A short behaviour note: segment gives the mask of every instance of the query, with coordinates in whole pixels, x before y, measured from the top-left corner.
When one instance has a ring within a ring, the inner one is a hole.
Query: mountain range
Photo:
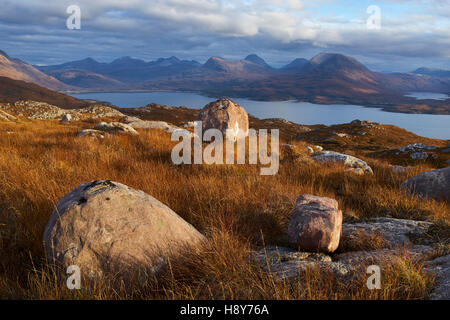
[[[400,106],[403,111],[419,103],[413,98],[403,96],[407,92],[432,92],[450,94],[450,76],[443,70],[421,68],[409,73],[379,73],[371,70],[354,58],[336,53],[321,53],[309,60],[299,58],[280,68],[274,68],[256,54],[252,54],[241,60],[234,61],[219,57],[212,57],[202,64],[194,60],[181,60],[176,57],[162,58],[148,62],[130,57],[123,57],[108,63],[99,62],[91,58],[48,66],[32,66],[20,60],[11,58],[5,53],[0,51],[0,76],[37,84],[51,89],[63,91],[107,91],[166,90],[189,91],[212,96],[244,97],[259,100],[280,100],[293,99],[310,102],[331,104],[338,103],[357,104],[374,107],[390,108]],[[447,101],[420,100],[428,111],[434,108],[445,109],[449,107]]]

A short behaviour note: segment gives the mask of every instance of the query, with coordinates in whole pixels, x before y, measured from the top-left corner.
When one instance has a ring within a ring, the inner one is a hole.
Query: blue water
[[[232,99],[237,103],[244,107],[249,113],[259,118],[283,118],[296,123],[309,125],[316,124],[332,125],[350,122],[355,119],[366,120],[398,126],[421,136],[440,139],[450,139],[450,115],[409,114],[385,112],[375,108],[366,108],[361,106],[347,105],[321,105],[304,102],[287,101],[267,102],[254,101],[246,99]],[[215,99],[192,93],[168,92],[140,92],[138,93],[93,93],[73,94],[74,97],[82,99],[91,99],[109,102],[119,107],[126,108],[140,107],[152,103],[162,104],[172,106],[184,106],[190,108],[201,108]]]

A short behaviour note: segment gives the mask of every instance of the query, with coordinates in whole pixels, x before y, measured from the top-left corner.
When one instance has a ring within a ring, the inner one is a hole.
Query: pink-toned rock
[[[299,197],[297,201],[296,206],[291,218],[288,229],[288,238],[290,243],[302,250],[319,251],[329,253],[333,252],[338,248],[342,230],[342,211],[338,209],[338,204],[336,200],[329,198],[304,194]]]
[[[195,228],[184,220],[168,207],[146,193],[131,188],[118,182],[108,181],[95,181],[81,185],[70,192],[59,201],[46,227],[43,239],[47,257],[51,264],[57,264],[66,267],[70,265],[77,265],[83,274],[98,276],[111,272],[121,274],[128,277],[149,271],[155,273],[167,264],[168,260],[200,246],[205,239]]]
[[[220,130],[225,137],[227,130],[231,130],[232,135],[230,138],[234,139],[241,135],[245,136],[248,134],[249,124],[248,115],[244,108],[228,99],[221,99],[205,106],[200,113],[199,117],[199,121],[202,121],[202,127],[203,131],[213,128]]]

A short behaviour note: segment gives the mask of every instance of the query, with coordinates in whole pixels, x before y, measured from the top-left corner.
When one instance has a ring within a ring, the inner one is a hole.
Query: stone
[[[280,280],[294,278],[309,269],[313,269],[318,268],[323,271],[330,271],[339,276],[347,276],[350,270],[345,264],[338,262],[333,262],[331,257],[321,253],[301,252],[285,247],[266,247],[268,248],[263,248],[258,251],[252,252],[251,257],[253,261],[263,265],[263,270],[270,271]]]
[[[165,131],[169,133],[173,133],[175,131],[179,131],[185,134],[185,135],[193,137],[195,135],[189,131],[170,124],[166,122],[162,121],[150,121],[142,120],[138,118],[134,117],[127,116],[119,120],[121,123],[125,123],[135,129],[156,129]]]
[[[100,105],[94,105],[79,109],[63,109],[43,102],[31,101],[18,101],[13,104],[2,105],[2,108],[13,111],[19,115],[30,119],[47,120],[54,120],[61,119],[64,115],[69,114],[71,115],[73,120],[107,118],[117,118],[125,116],[121,112],[111,107]]]
[[[334,252],[338,247],[342,229],[342,211],[338,209],[338,204],[336,200],[329,198],[304,194],[298,198],[295,209],[292,215],[288,228],[288,239],[291,244],[297,248],[304,250],[316,251],[328,253]]]
[[[435,146],[431,146],[420,143],[414,143],[401,147],[402,148],[398,148],[398,150],[405,153],[413,152],[419,152],[425,150],[433,150],[438,148]]]
[[[80,131],[79,131],[77,135],[79,137],[85,137],[98,138],[102,139],[108,134],[104,132],[99,130],[89,129],[85,129]]]
[[[425,152],[415,152],[411,154],[410,153],[410,158],[416,160],[424,160],[428,158],[428,154]]]
[[[144,121],[140,119],[141,118],[130,116],[127,116],[123,117],[118,121],[126,124],[129,124],[135,122]]]
[[[358,158],[348,155],[332,151],[321,151],[314,153],[311,157],[315,160],[319,162],[325,163],[332,162],[336,162],[344,164],[347,168],[361,168],[366,173],[374,174],[371,168],[365,161]]]
[[[429,297],[432,300],[450,300],[450,255],[446,255],[426,262],[425,265],[427,271],[432,273],[436,276],[435,281],[436,283]]]
[[[130,125],[118,122],[112,122],[108,123],[104,122],[101,122],[96,125],[94,129],[112,133],[117,133],[134,135],[138,135],[138,132],[132,127]]]
[[[402,183],[401,187],[411,193],[423,197],[427,197],[432,198],[438,200],[450,200],[450,166],[445,168],[428,171],[421,173],[409,179]]]
[[[352,223],[344,223],[342,226],[342,239],[347,239],[351,240],[363,234],[379,234],[383,239],[386,247],[395,247],[399,246],[402,247],[406,245],[413,245],[408,235],[413,234],[419,236],[427,231],[433,224],[429,222],[380,217],[378,218],[374,218],[364,222]]]
[[[80,185],[60,199],[46,226],[43,239],[46,255],[50,263],[66,267],[70,265],[77,265],[81,270],[83,274],[100,277],[106,273],[120,274],[126,277],[132,277],[140,272],[154,274],[166,265],[168,259],[175,258],[202,245],[205,238],[195,228],[180,217],[168,207],[146,193],[131,188],[118,182],[108,181],[96,181]]]
[[[335,133],[335,135],[340,136],[338,137],[344,138],[348,137],[348,134],[344,133]]]
[[[65,123],[70,122],[74,119],[73,118],[71,114],[65,114],[60,121],[60,123]]]
[[[199,121],[202,121],[202,128],[203,132],[209,129],[214,128],[221,131],[225,139],[227,130],[229,130],[231,135],[230,138],[235,140],[238,136],[248,136],[249,122],[248,115],[244,108],[228,99],[220,99],[205,106],[201,111],[199,117]]]
[[[368,251],[354,251],[338,254],[333,257],[335,261],[340,262],[351,267],[353,269],[355,269],[366,264],[375,264],[385,262],[394,262],[394,260],[400,258],[402,255],[411,257],[415,261],[425,259],[434,252],[433,247],[421,245],[416,245],[411,247],[397,248],[393,249],[385,248]]]

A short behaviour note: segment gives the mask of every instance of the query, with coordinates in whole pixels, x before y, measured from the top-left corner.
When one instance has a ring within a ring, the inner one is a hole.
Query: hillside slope
[[[12,58],[2,51],[0,51],[0,76],[32,83],[54,90],[65,90],[71,87],[65,84],[58,80],[44,73],[27,63],[15,58]]]
[[[63,108],[78,108],[85,107],[88,103],[58,92],[53,91],[35,84],[18,80],[14,80],[6,77],[0,77],[0,103],[13,103],[20,100],[30,100],[43,102]]]

